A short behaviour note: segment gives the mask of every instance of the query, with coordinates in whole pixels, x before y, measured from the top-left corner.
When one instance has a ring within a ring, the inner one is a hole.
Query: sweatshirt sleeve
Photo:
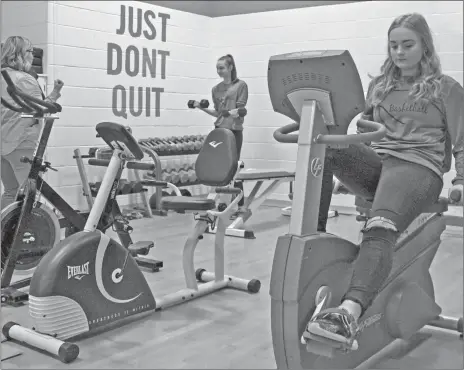
[[[374,120],[373,113],[373,106],[368,106],[367,103],[366,103],[364,111],[362,117],[364,119],[372,121]],[[372,92],[373,87],[374,83],[374,80],[371,80],[368,86],[368,89],[366,95],[366,102]]]
[[[61,94],[53,90],[51,94],[47,97],[43,99],[42,91],[38,82],[33,77],[29,75],[25,75],[24,77],[18,80],[17,85],[18,88],[27,94],[33,96],[34,98],[52,102],[56,102],[60,98]]]
[[[212,96],[214,110],[217,112],[218,112],[219,108],[219,102],[216,93],[216,87],[217,86],[213,87],[211,92]]]
[[[236,105],[238,106],[236,107],[245,107],[247,103],[248,99],[248,87],[246,83],[244,81],[238,88]]]
[[[464,105],[464,89],[459,83],[455,82],[450,91],[446,100],[445,108],[447,128],[450,136],[453,149],[453,153],[455,160],[456,177],[452,181],[452,185],[459,184],[464,185]]]

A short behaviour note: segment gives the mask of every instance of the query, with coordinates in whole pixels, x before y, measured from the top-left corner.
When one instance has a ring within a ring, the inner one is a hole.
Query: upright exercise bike
[[[2,69],[2,75],[7,85],[7,90],[17,106],[10,103],[2,97],[1,102],[6,108],[21,113],[23,118],[32,118],[41,121],[42,129],[39,142],[32,159],[25,157],[21,160],[32,165],[26,182],[18,193],[14,202],[1,211],[1,265],[2,269],[1,288],[1,303],[15,306],[20,305],[28,299],[28,294],[20,289],[28,286],[31,279],[27,278],[11,283],[14,270],[29,270],[37,266],[39,261],[61,238],[61,229],[72,230],[83,230],[88,213],[75,211],[40,175],[49,169],[57,171],[50,166],[49,162],[44,161],[44,154],[55,119],[59,119],[56,114],[62,110],[60,105],[31,97],[15,87],[7,71]],[[116,195],[112,194],[108,199],[105,209],[98,225],[98,229],[104,232],[111,227],[116,231],[123,245],[131,250],[139,265],[157,271],[163,266],[163,262],[139,256],[148,254],[149,250],[154,246],[154,242],[132,242],[130,235],[130,227],[122,219],[120,210],[116,200]],[[60,220],[50,206],[39,200],[38,194],[64,216]],[[122,172],[122,168],[117,177],[118,180]]]
[[[441,316],[441,309],[435,301],[434,290],[429,268],[441,242],[440,237],[450,220],[442,214],[447,210],[448,199],[439,198],[436,203],[424,211],[400,237],[395,247],[393,267],[390,274],[373,303],[361,318],[362,331],[352,347],[339,350],[336,344],[312,340],[308,344],[302,337],[305,327],[311,317],[320,311],[323,306],[337,306],[348,288],[353,264],[358,252],[358,246],[338,236],[317,232],[317,224],[325,153],[326,147],[341,148],[351,144],[380,140],[385,134],[385,128],[377,123],[360,119],[357,125],[374,131],[356,135],[347,135],[348,126],[353,119],[358,119],[364,108],[364,96],[360,78],[349,51],[304,51],[270,57],[268,72],[269,93],[275,111],[287,116],[296,122],[275,130],[274,138],[281,143],[298,143],[298,148],[293,205],[289,233],[278,238],[273,262],[270,287],[272,335],[275,358],[278,369],[324,369],[369,368],[403,344],[420,330],[427,330],[431,326],[454,331],[457,339],[463,331],[462,317],[458,319]],[[361,207],[367,216],[371,205],[365,200]]]

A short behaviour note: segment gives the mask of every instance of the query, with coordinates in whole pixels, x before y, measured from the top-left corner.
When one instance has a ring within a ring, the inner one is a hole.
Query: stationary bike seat
[[[215,200],[199,197],[177,196],[170,197],[163,197],[162,202],[162,208],[167,210],[180,211],[188,211],[186,210],[195,211],[204,211],[211,210],[215,209],[216,205]]]

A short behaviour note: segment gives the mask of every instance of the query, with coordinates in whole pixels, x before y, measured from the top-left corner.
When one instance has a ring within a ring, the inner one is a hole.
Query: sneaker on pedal
[[[357,349],[357,341],[355,341],[357,335],[359,331],[357,323],[354,317],[344,309],[336,308],[328,308],[313,316],[308,323],[303,336],[306,339],[318,341],[328,345],[328,346],[346,351]]]

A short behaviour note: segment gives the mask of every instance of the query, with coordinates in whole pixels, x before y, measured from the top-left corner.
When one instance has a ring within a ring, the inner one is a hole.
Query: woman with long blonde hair
[[[387,134],[382,140],[365,145],[351,145],[346,149],[328,150],[324,170],[318,229],[325,232],[332,191],[332,176],[336,176],[346,188],[356,195],[372,201],[372,214],[363,229],[363,236],[358,256],[353,265],[353,273],[349,287],[340,302],[331,302],[330,306],[340,304],[335,307],[326,307],[317,315],[310,320],[303,335],[307,339],[321,337],[352,344],[359,332],[358,322],[372,303],[391,271],[394,246],[399,236],[426,207],[436,202],[443,188],[443,175],[450,170],[452,153],[454,155],[456,174],[450,190],[459,190],[462,196],[464,180],[464,91],[462,86],[451,77],[443,74],[430,29],[424,17],[417,13],[400,15],[392,23],[387,34],[388,40],[387,57],[381,68],[380,74],[373,78],[368,88],[364,118],[381,123],[387,128]]]
[[[38,142],[40,131],[38,121],[31,118],[22,118],[20,113],[10,110],[2,105],[0,109],[1,115],[1,145],[0,149],[1,159],[1,179],[4,189],[1,201],[2,209],[13,202],[19,188],[27,178],[31,165],[21,162],[21,157],[25,156],[32,159],[33,154]],[[3,43],[1,54],[1,69],[7,72],[15,85],[24,92],[36,98],[56,102],[60,96],[60,92],[63,86],[63,81],[55,80],[54,88],[51,94],[45,98],[37,80],[30,73],[33,57],[33,46],[29,40],[20,36],[11,36]],[[6,90],[7,85],[2,76],[1,97],[12,105],[16,105]]]

